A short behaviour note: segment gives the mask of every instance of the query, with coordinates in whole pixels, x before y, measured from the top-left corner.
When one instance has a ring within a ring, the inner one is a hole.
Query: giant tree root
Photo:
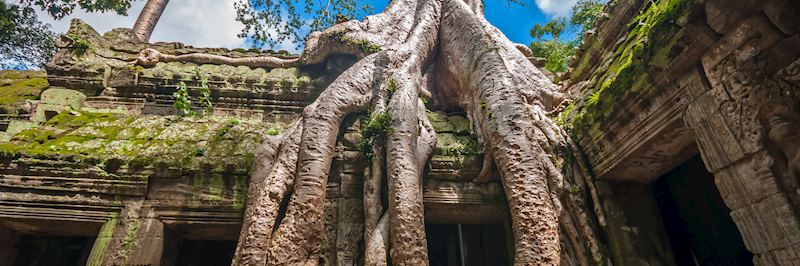
[[[384,12],[359,21],[349,21],[311,35],[301,56],[297,59],[265,58],[230,58],[198,54],[170,56],[151,49],[143,51],[139,64],[152,65],[156,62],[187,61],[199,63],[242,65],[257,67],[281,67],[322,62],[331,54],[352,54],[362,58],[337,78],[303,113],[302,118],[280,137],[266,139],[259,151],[250,186],[242,229],[232,265],[316,265],[320,256],[323,231],[323,202],[335,144],[343,119],[350,114],[367,111],[390,114],[392,127],[380,141],[373,141],[375,155],[367,171],[364,192],[365,214],[365,265],[424,265],[428,263],[420,178],[435,145],[435,134],[425,114],[425,107],[419,97],[431,98],[435,105],[466,110],[474,131],[489,150],[481,180],[495,167],[501,176],[512,219],[516,265],[558,265],[561,260],[559,221],[561,206],[559,200],[562,178],[554,158],[557,148],[566,144],[563,132],[545,114],[564,99],[556,86],[532,65],[518,48],[483,18],[483,6],[481,0],[394,0]],[[388,195],[380,195],[383,186],[388,187]],[[381,205],[384,196],[388,199],[388,206]]]
[[[237,65],[253,67],[276,68],[284,68],[296,65],[299,59],[295,58],[283,58],[271,56],[234,58],[219,55],[199,53],[194,53],[179,55],[173,55],[165,54],[151,48],[147,48],[139,52],[137,60],[137,64],[150,67],[154,66],[159,62],[189,62],[201,64]]]

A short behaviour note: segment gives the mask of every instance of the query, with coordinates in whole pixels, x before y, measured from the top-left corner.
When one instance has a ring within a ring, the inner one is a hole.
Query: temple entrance
[[[236,245],[236,241],[195,240],[181,239],[178,244],[178,255],[175,265],[198,266],[202,266],[206,265],[210,266],[217,265],[229,265],[233,257]]]
[[[85,265],[91,251],[94,241],[93,237],[26,235],[22,235],[16,245],[18,252],[13,265],[18,266],[35,266],[58,265],[73,266]]]
[[[223,230],[202,230],[209,227],[204,227],[179,226],[175,227],[166,227],[164,231],[164,250],[161,260],[162,265],[198,266],[227,265],[231,263],[236,247],[235,235],[228,234]]]
[[[752,254],[745,248],[740,233],[729,215],[730,211],[725,205],[715,185],[713,175],[707,172],[702,160],[698,155],[664,175],[652,184],[654,194],[665,229],[668,235],[677,265],[752,265]]]
[[[56,236],[30,235],[22,235],[16,245],[18,252],[13,265],[20,266],[39,266],[54,265],[77,266],[86,264],[94,242],[94,237]]]
[[[71,266],[86,265],[88,259],[95,241],[96,236],[83,234],[79,230],[75,230],[76,235],[66,235],[65,233],[55,234],[52,232],[41,232],[34,230],[22,232],[13,229],[0,224],[0,265],[39,266],[60,265]],[[65,226],[62,224],[50,224],[54,227]]]
[[[469,225],[465,224],[426,224],[426,230],[428,246],[429,262],[431,266],[455,266],[510,265],[508,244],[506,236],[507,233],[504,226],[500,224]]]

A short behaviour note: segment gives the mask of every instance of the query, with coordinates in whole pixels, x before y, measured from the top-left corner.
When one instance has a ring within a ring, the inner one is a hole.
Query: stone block
[[[8,127],[5,132],[12,136],[17,134],[23,131],[34,127],[38,125],[39,124],[31,121],[19,120],[12,120],[11,122],[10,120]]]
[[[790,35],[800,31],[800,6],[797,1],[787,0],[773,0],[767,2],[764,7],[764,11],[770,21],[774,24],[785,34]]]
[[[452,126],[453,128],[453,132],[459,135],[469,135],[471,130],[470,127],[470,123],[468,119],[462,116],[458,115],[451,115],[447,117],[447,119]]]
[[[729,76],[737,72],[738,68],[745,66],[759,53],[782,39],[782,34],[776,30],[772,25],[764,16],[758,15],[754,15],[738,23],[736,28],[726,34],[704,54],[701,60],[712,87],[717,87]],[[725,59],[732,55],[737,55],[731,58],[734,62],[727,63],[720,65]]]
[[[440,133],[450,133],[454,132],[454,128],[448,119],[447,115],[442,112],[427,112],[428,119],[429,119],[433,127],[435,132]]]
[[[86,95],[78,91],[74,90],[59,88],[51,88],[42,92],[40,102],[42,104],[49,104],[53,105],[66,106],[70,107],[74,109],[79,109],[86,98]]]
[[[736,1],[716,0],[705,1],[705,11],[708,25],[719,33],[725,33],[729,31],[731,27],[737,24],[742,16],[754,10],[760,9],[760,6],[763,5],[763,1],[755,0],[742,0]]]

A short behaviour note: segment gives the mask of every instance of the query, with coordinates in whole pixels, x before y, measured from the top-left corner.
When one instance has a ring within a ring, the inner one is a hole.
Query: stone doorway
[[[71,235],[54,235],[45,233],[27,232],[20,232],[0,225],[0,265],[18,266],[41,266],[58,265],[73,266],[86,265],[95,240],[95,236]]]
[[[196,228],[187,228],[187,226],[165,227],[164,238],[164,252],[161,256],[161,264],[167,266],[173,265],[188,266],[204,266],[229,265],[233,257],[236,246],[236,235],[232,235],[222,231],[205,230]],[[200,226],[203,228],[210,228],[207,226]]]
[[[426,231],[428,244],[429,262],[430,266],[457,266],[510,265],[510,253],[508,247],[509,242],[507,238],[508,233],[505,226],[501,224],[426,224]]]
[[[74,266],[85,265],[89,257],[94,241],[94,237],[70,236],[23,235],[22,235],[16,244],[18,252],[13,265],[18,266],[42,266],[55,265]]]
[[[753,256],[745,247],[740,233],[729,215],[730,211],[725,205],[714,182],[714,176],[707,171],[700,156],[696,156],[662,176],[651,185],[664,227],[674,254],[675,264],[680,265],[752,265]]]
[[[175,265],[200,266],[229,265],[233,257],[234,251],[235,251],[236,241],[202,240],[195,240],[181,239],[178,243],[178,255]]]

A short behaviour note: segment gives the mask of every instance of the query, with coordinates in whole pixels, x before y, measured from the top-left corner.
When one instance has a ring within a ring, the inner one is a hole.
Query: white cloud
[[[536,4],[546,15],[556,17],[566,17],[570,15],[572,8],[577,2],[577,0],[535,0]]]
[[[235,20],[236,14],[233,5],[233,1],[207,0],[172,0],[167,6],[151,37],[150,42],[163,41],[177,41],[197,47],[218,47],[237,48],[245,45],[245,39],[237,37],[243,27],[241,23]],[[62,33],[68,30],[71,18],[78,18],[84,20],[101,34],[114,28],[128,28],[132,27],[138,15],[142,9],[146,1],[136,1],[128,12],[129,16],[123,16],[113,13],[87,13],[81,10],[77,10],[70,16],[61,20],[54,20],[44,12],[36,10],[40,20],[51,24],[56,32]]]

